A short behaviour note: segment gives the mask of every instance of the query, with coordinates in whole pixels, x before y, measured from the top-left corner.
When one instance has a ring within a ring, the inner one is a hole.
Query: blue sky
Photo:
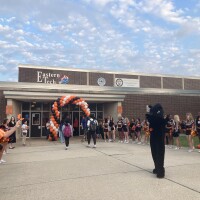
[[[7,0],[0,0],[0,81],[17,81],[18,75],[18,63],[27,64],[91,69],[134,72],[160,74],[169,74],[189,76],[200,76],[200,0],[102,0]]]

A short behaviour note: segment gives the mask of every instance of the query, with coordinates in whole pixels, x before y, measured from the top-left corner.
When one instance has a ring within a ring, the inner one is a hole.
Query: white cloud
[[[115,1],[113,0],[84,0],[88,3],[94,3],[101,6],[104,6],[109,3]]]
[[[5,66],[1,64],[0,65],[0,70],[1,72],[5,72],[7,70],[6,66]]]
[[[31,43],[24,40],[21,40],[17,42],[18,45],[22,47],[33,47],[33,43],[32,45]]]
[[[9,18],[6,20],[8,23],[13,22],[16,18],[17,17],[12,17],[10,18]]]
[[[31,59],[33,55],[31,52],[24,51],[26,52],[22,52],[22,55],[26,57],[27,59]]]
[[[147,0],[144,0],[140,5],[142,6],[140,7],[144,12],[151,13],[157,16],[158,17],[160,17],[167,21],[173,22],[175,23],[182,24],[186,22],[187,22],[187,18],[186,20],[182,15],[184,13],[182,9],[176,10],[175,8],[172,0],[155,0],[151,1]]]
[[[11,29],[8,25],[4,25],[6,26],[0,24],[0,32],[9,32]]]
[[[16,29],[15,33],[20,35],[24,35],[24,31],[21,29],[17,30]]]
[[[16,48],[14,49],[18,48],[18,45],[12,44],[6,41],[0,41],[0,50],[1,48],[4,49],[11,49]]]
[[[169,0],[141,1],[137,0],[93,0],[71,1],[64,1],[62,0],[54,1],[50,4],[46,1],[41,1],[36,4],[34,1],[27,0],[27,1],[20,0],[8,6],[4,6],[4,11],[0,6],[0,11],[2,15],[0,19],[0,49],[3,57],[2,66],[6,66],[9,71],[17,67],[17,63],[27,63],[39,65],[64,66],[83,68],[89,68],[93,67],[98,69],[117,70],[125,69],[129,71],[164,73],[176,73],[190,75],[194,74],[194,68],[198,73],[200,54],[198,47],[199,40],[190,36],[199,34],[200,21],[198,16],[190,16],[189,10],[183,8],[177,9],[174,1]],[[13,72],[11,79],[15,76]],[[194,48],[191,43],[195,43]],[[178,70],[181,66],[183,70]]]
[[[38,25],[40,29],[41,30],[45,32],[52,32],[54,29],[52,25],[50,24],[43,24],[39,23]]]

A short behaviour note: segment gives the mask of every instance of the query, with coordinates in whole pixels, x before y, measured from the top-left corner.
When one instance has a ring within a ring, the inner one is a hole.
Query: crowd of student
[[[96,147],[96,138],[102,139],[106,142],[116,142],[116,134],[118,137],[118,143],[129,143],[131,139],[132,143],[142,144],[144,145],[149,143],[150,133],[149,124],[146,119],[142,121],[138,118],[137,119],[133,118],[130,120],[126,117],[121,117],[115,122],[112,117],[108,117],[98,122],[94,116],[88,117],[83,116],[81,123],[82,132],[84,135],[84,139],[88,142],[88,146],[90,146],[90,141],[92,136],[94,143],[94,147]],[[189,148],[188,152],[192,152],[195,149],[194,144],[193,137],[197,135],[199,138],[199,144],[200,142],[200,112],[195,121],[191,113],[186,113],[186,119],[181,121],[178,115],[165,115],[166,122],[165,131],[165,143],[167,147],[172,148],[175,144],[175,151],[181,148],[180,138],[179,140],[180,133],[185,134],[187,138]],[[60,129],[59,137],[61,137],[61,141],[63,142],[62,135],[62,129]],[[72,133],[73,136],[73,130]]]
[[[97,138],[102,138],[106,142],[116,142],[116,133],[119,139],[118,143],[129,143],[131,138],[133,143],[142,144],[144,145],[149,143],[150,134],[151,130],[149,130],[149,124],[146,119],[142,121],[138,118],[135,121],[135,118],[132,118],[131,121],[126,117],[120,117],[116,123],[111,116],[98,123],[96,129],[96,134]],[[194,136],[198,136],[200,144],[200,114],[194,119],[191,113],[186,113],[186,119],[181,121],[179,115],[165,115],[166,122],[165,131],[165,143],[167,147],[172,148],[175,144],[175,151],[181,148],[180,138],[179,140],[180,133],[185,134],[187,139],[189,148],[188,152],[192,152],[195,148],[193,138]],[[86,120],[90,121],[90,118],[83,118],[82,123],[81,121],[81,126],[84,131],[84,136],[86,139],[89,131],[89,127],[87,125]]]
[[[186,119],[181,121],[179,116],[175,114],[173,118],[172,115],[167,115],[166,118],[167,122],[166,127],[166,135],[165,140],[166,146],[167,144],[169,148],[172,148],[173,143],[175,138],[176,147],[174,148],[177,150],[181,148],[180,140],[179,137],[180,133],[181,133],[185,134],[187,138],[188,144],[189,149],[188,152],[192,152],[195,149],[194,144],[193,137],[198,135],[199,141],[200,144],[200,113],[198,113],[198,115],[195,120],[191,113],[187,113],[186,115]]]
[[[83,115],[81,122],[81,126],[82,132],[84,136],[84,140],[88,142],[88,147],[90,147],[91,138],[93,138],[94,146],[92,147],[96,148],[96,138],[102,139],[106,142],[116,142],[116,134],[118,137],[118,143],[129,143],[131,139],[132,143],[142,144],[144,145],[149,143],[150,133],[149,124],[147,120],[141,121],[138,117],[137,119],[133,118],[130,120],[126,117],[121,117],[115,122],[112,117],[108,117],[98,122],[94,116],[87,117]],[[175,150],[181,149],[181,145],[179,137],[181,133],[186,135],[189,149],[188,152],[192,152],[195,148],[193,138],[194,136],[198,136],[200,144],[200,111],[197,116],[195,120],[190,112],[186,114],[186,119],[181,121],[178,115],[165,115],[166,122],[165,133],[165,143],[167,147],[172,148],[175,141]],[[66,143],[65,144],[66,151],[69,147],[69,139],[73,136],[73,132],[76,131],[72,125],[69,118],[64,118],[61,122],[59,129],[59,136],[62,143]],[[2,158],[3,154],[7,154],[7,148],[12,149],[16,148],[13,146],[16,142],[16,133],[15,131],[7,138],[0,137],[0,164],[7,162]],[[17,125],[14,117],[13,116],[9,120],[5,119],[0,127],[0,130],[7,132]],[[29,128],[25,119],[21,127],[22,139],[22,143],[25,147],[27,134]],[[47,139],[50,133],[49,128],[50,128],[50,124],[49,120],[46,124],[47,134]]]

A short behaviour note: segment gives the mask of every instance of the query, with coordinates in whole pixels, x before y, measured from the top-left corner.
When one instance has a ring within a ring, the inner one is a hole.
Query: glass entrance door
[[[47,133],[46,124],[49,120],[50,116],[50,113],[48,112],[43,112],[42,115],[42,137],[47,137]]]
[[[67,105],[63,107],[62,106],[61,112],[61,116],[62,120],[66,120],[67,119],[69,120],[71,125],[73,126],[74,130],[74,136],[84,135],[82,129],[80,125],[81,125],[82,116],[85,115],[82,111],[79,106],[73,105]],[[91,103],[90,102],[89,107],[91,111],[91,115],[92,113],[96,118],[99,121],[103,121],[104,113],[104,107],[102,103]]]
[[[74,134],[72,135],[77,136],[79,136],[80,124],[80,116],[79,118],[80,113],[78,112],[73,112],[73,124]]]
[[[41,129],[42,131],[41,126],[41,112],[32,112],[31,115],[31,137],[41,137]]]
[[[73,116],[72,112],[69,111],[69,112],[64,111],[66,112],[62,112],[62,116],[61,119],[65,121],[65,119],[66,121],[67,119],[72,126]]]

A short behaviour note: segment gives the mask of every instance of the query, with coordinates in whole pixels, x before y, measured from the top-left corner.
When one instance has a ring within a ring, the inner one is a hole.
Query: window
[[[97,120],[99,121],[103,121],[103,112],[97,112]]]
[[[97,104],[97,111],[103,111],[103,104]]]
[[[89,106],[90,110],[92,111],[96,111],[96,103],[90,103]]]
[[[33,113],[32,116],[32,125],[40,125],[40,113]]]
[[[43,111],[50,111],[51,108],[49,107],[51,107],[51,103],[44,102],[43,105]]]
[[[32,102],[31,105],[31,110],[36,111],[40,111],[42,107],[42,103],[36,102]]]
[[[30,103],[28,102],[22,102],[22,110],[29,110],[30,108]]]

